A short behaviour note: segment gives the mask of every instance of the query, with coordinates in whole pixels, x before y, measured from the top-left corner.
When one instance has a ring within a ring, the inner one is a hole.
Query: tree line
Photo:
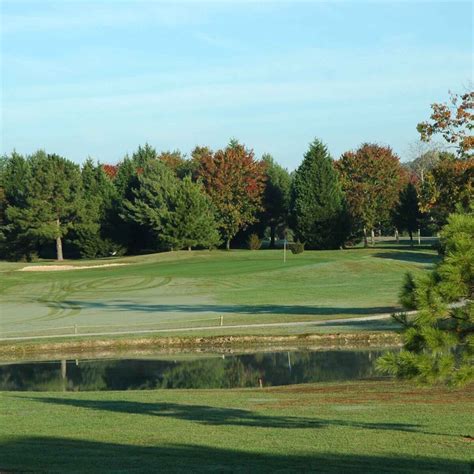
[[[252,150],[233,138],[225,148],[214,151],[207,147],[196,147],[188,157],[177,151],[159,152],[146,143],[116,165],[101,164],[88,159],[80,166],[63,157],[41,151],[25,157],[15,152],[0,158],[0,258],[31,260],[35,256],[63,258],[63,256],[89,258],[154,251],[226,247],[245,244],[250,235],[268,236],[272,248],[278,238],[289,238],[302,243],[309,249],[328,249],[339,248],[362,239],[367,246],[377,232],[407,231],[411,237],[418,228],[428,235],[438,231],[447,221],[449,215],[459,209],[470,209],[474,173],[473,140],[466,132],[472,124],[472,104],[474,93],[453,97],[451,103],[457,112],[434,103],[431,121],[417,125],[423,141],[440,132],[455,152],[429,150],[410,163],[402,163],[390,147],[368,142],[334,160],[323,142],[317,139],[310,144],[299,167],[291,173],[280,165],[267,153],[257,160]]]

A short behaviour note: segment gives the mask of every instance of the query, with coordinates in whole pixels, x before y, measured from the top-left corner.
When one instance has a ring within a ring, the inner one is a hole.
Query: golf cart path
[[[349,318],[333,319],[329,319],[314,321],[288,322],[272,323],[243,324],[231,325],[220,325],[166,329],[148,329],[128,331],[110,331],[92,332],[76,334],[47,335],[0,338],[0,341],[23,340],[54,339],[68,337],[101,336],[128,335],[159,333],[168,333],[185,332],[202,331],[222,329],[241,329],[264,328],[310,326],[331,325],[327,323],[345,323],[371,321],[389,319],[392,313],[381,313],[381,314],[366,316]],[[416,312],[409,312],[406,314],[413,314]]]

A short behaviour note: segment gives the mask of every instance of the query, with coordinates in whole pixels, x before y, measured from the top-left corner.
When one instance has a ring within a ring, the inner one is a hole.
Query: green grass
[[[5,336],[24,331],[39,334],[60,334],[73,332],[73,326],[78,324],[80,332],[92,332],[129,329],[172,328],[216,325],[223,314],[225,325],[258,323],[325,320],[361,316],[393,311],[397,306],[398,295],[403,275],[408,271],[420,272],[430,267],[436,257],[433,251],[426,249],[384,246],[373,249],[356,249],[344,251],[306,252],[300,255],[289,255],[285,265],[282,261],[282,251],[179,252],[127,258],[72,262],[79,265],[110,263],[127,263],[126,266],[63,272],[17,272],[25,264],[0,262],[0,293],[2,312],[0,331]],[[211,334],[227,333],[225,328]],[[292,332],[308,332],[307,328]],[[278,333],[289,331],[281,328]]]
[[[407,472],[472,472],[473,445],[472,440],[473,391],[468,389],[452,391],[438,388],[422,389],[403,384],[379,381],[338,384],[319,384],[264,389],[61,393],[3,393],[0,407],[0,471],[5,472],[162,472]]]

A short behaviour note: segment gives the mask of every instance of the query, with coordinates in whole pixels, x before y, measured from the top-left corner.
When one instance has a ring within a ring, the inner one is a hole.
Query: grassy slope
[[[466,436],[472,434],[473,390],[417,389],[407,385],[384,382],[364,382],[343,384],[324,384],[249,390],[188,390],[123,392],[57,393],[2,393],[0,433],[0,469],[41,472],[196,472],[206,471],[227,472],[412,472],[472,472],[469,462],[473,455],[472,442]]]
[[[25,264],[0,263],[0,293],[2,301],[1,331],[41,330],[75,325],[100,327],[88,328],[88,332],[109,329],[118,330],[132,326],[158,324],[163,328],[216,324],[220,315],[224,315],[226,324],[333,319],[389,312],[395,308],[403,274],[408,270],[421,271],[434,261],[434,252],[427,250],[381,248],[368,250],[358,249],[347,251],[306,252],[300,256],[289,255],[287,263],[283,265],[281,251],[189,252],[180,252],[112,260],[130,264],[120,267],[62,272],[35,273],[14,271]],[[79,264],[106,263],[102,261],[83,261]]]

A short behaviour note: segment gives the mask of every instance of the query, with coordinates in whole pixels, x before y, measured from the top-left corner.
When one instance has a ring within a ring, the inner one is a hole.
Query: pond
[[[385,350],[336,350],[318,351],[302,350],[296,351],[262,352],[238,355],[214,354],[198,355],[186,354],[148,359],[134,359],[64,360],[33,362],[11,363],[0,365],[0,391],[71,391],[116,390],[210,388],[230,388],[268,386],[367,379],[377,375],[374,366],[376,360]]]

